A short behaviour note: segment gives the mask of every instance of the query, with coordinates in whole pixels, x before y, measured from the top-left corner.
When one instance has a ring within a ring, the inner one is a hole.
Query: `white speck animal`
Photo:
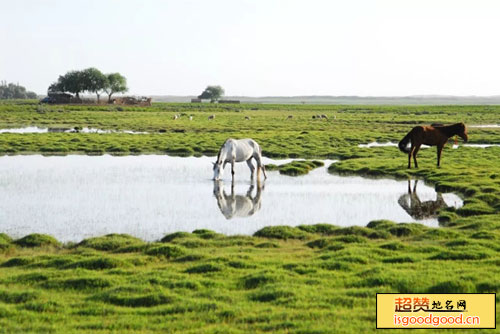
[[[189,120],[192,121],[193,120],[193,116],[189,116]]]
[[[176,114],[173,116],[173,120],[177,120],[179,117],[180,116]]]

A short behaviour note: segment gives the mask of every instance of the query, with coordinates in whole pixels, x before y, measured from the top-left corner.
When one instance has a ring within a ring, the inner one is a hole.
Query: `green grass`
[[[341,161],[329,166],[330,173],[426,180],[439,191],[459,193],[465,201],[462,208],[439,211],[440,228],[429,228],[419,224],[399,224],[386,220],[367,222],[367,226],[341,227],[322,223],[308,226],[276,226],[263,228],[252,236],[226,236],[207,230],[172,233],[155,242],[145,242],[130,235],[114,234],[87,239],[75,244],[62,244],[48,235],[33,234],[16,240],[0,232],[0,332],[17,333],[360,333],[375,332],[375,293],[380,292],[500,292],[500,167],[498,163],[500,148],[444,148],[441,168],[435,167],[435,149],[420,150],[419,169],[406,169],[407,157],[395,147],[359,148],[359,143],[398,141],[416,124],[463,122],[467,124],[497,124],[500,106],[338,106],[316,105],[263,105],[155,104],[151,107],[80,106],[76,105],[41,106],[29,101],[0,103],[0,128],[29,126],[52,127],[91,127],[104,129],[146,131],[150,134],[134,135],[121,133],[107,134],[59,133],[35,134],[0,134],[0,154],[133,154],[150,153],[182,155],[214,155],[227,137],[251,137],[259,141],[265,156],[303,159],[336,158]],[[500,128],[469,128],[471,143],[500,143]],[[318,165],[313,162],[295,161],[277,168],[290,175],[304,174]],[[329,121],[311,120],[314,114],[328,114]],[[184,115],[178,120],[172,120],[173,113]],[[213,112],[217,116],[212,122],[207,119]],[[470,332],[494,332],[487,330],[466,330]]]
[[[208,233],[186,233],[163,243],[144,243],[147,250],[124,253],[87,247],[95,242],[95,238],[85,240],[77,245],[32,248],[15,245],[0,257],[0,325],[4,332],[23,332],[79,333],[83,331],[148,333],[178,332],[187,333],[215,333],[259,333],[263,332],[284,333],[347,333],[374,332],[375,292],[423,293],[500,292],[499,248],[495,240],[471,237],[476,232],[463,230],[460,239],[453,240],[415,239],[415,233],[396,237],[390,231],[396,224],[387,221],[362,228],[342,228],[325,224],[309,226],[306,230],[298,228],[265,228],[252,237],[229,237],[218,235],[214,238],[202,239]],[[195,249],[180,248],[181,239],[202,240],[203,245]],[[130,242],[124,237],[113,249],[125,248]],[[382,233],[386,238],[368,238],[374,233]],[[438,230],[424,227],[420,233]],[[241,239],[250,239],[252,243],[242,243]]]
[[[0,103],[0,128],[8,128],[28,126],[51,127],[89,127],[102,129],[144,131],[149,133],[137,135],[122,133],[102,134],[64,133],[29,134],[0,134],[0,154],[27,154],[37,152],[48,154],[67,154],[71,153],[100,154],[106,153],[117,154],[168,153],[174,155],[215,155],[222,144],[229,137],[241,138],[248,137],[256,139],[261,145],[265,156],[299,158],[351,158],[360,155],[376,156],[379,149],[359,149],[356,145],[373,141],[398,141],[415,125],[437,122],[448,123],[463,121],[467,124],[489,124],[498,122],[499,106],[366,106],[292,105],[255,105],[249,104],[220,106],[204,104],[156,103],[151,107],[121,107],[121,112],[114,106],[86,106],[72,105],[40,106],[34,103],[27,102],[23,104]],[[500,130],[492,128],[470,128],[469,133],[471,143],[500,143]],[[311,115],[319,113],[337,117],[326,121],[311,120]],[[207,116],[216,113],[216,119],[209,121]],[[177,120],[172,119],[174,114],[184,115]],[[293,119],[287,120],[287,115],[294,115]],[[251,116],[251,121],[245,120],[245,116]],[[193,121],[189,121],[189,115],[194,116]]]
[[[266,165],[266,170],[278,170],[280,174],[292,176],[296,176],[308,174],[312,170],[316,168],[324,166],[324,164],[322,161],[314,160],[294,160],[294,161],[284,164],[278,166],[272,164]]]

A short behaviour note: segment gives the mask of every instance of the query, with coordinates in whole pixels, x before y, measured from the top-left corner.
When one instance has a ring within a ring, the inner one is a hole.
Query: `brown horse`
[[[415,166],[417,169],[418,167],[416,156],[422,144],[432,146],[437,145],[437,166],[440,166],[441,153],[444,146],[450,137],[457,135],[461,137],[466,143],[468,139],[467,129],[464,123],[458,123],[448,126],[436,125],[432,126],[415,126],[398,144],[400,150],[405,153],[408,153],[408,168],[411,168],[411,156],[413,155]],[[411,141],[411,148],[407,148],[407,144]]]

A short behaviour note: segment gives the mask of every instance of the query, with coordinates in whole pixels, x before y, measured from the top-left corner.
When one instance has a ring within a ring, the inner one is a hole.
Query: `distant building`
[[[113,98],[112,103],[118,105],[130,105],[147,106],[151,106],[152,104],[152,98],[150,97],[138,97],[125,96],[121,97]]]
[[[202,100],[199,98],[192,98],[191,101],[191,103],[202,103]]]
[[[72,103],[74,98],[72,94],[61,92],[49,92],[47,97],[43,98],[40,102],[44,103],[57,104],[63,104]]]

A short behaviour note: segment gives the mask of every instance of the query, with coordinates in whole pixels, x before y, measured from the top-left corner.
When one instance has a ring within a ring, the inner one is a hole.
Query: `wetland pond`
[[[385,179],[376,179],[328,174],[327,167],[333,161],[325,161],[325,167],[320,167],[303,176],[295,177],[280,175],[278,171],[268,171],[268,179],[259,187],[251,184],[248,167],[244,163],[236,164],[236,183],[231,187],[229,164],[226,168],[222,182],[211,181],[213,157],[172,157],[161,155],[148,155],[115,157],[110,155],[96,156],[73,155],[63,156],[19,155],[0,157],[0,231],[17,238],[32,233],[47,233],[62,241],[79,241],[85,238],[112,233],[126,233],[150,241],[157,240],[170,232],[208,229],[228,235],[241,234],[250,235],[264,226],[327,223],[342,226],[358,225],[363,226],[374,219],[388,219],[398,222],[418,222],[431,226],[438,226],[435,210],[444,206],[461,207],[462,201],[456,194],[439,194],[421,181],[415,186],[414,182]],[[265,163],[281,164],[292,161],[264,159]]]

